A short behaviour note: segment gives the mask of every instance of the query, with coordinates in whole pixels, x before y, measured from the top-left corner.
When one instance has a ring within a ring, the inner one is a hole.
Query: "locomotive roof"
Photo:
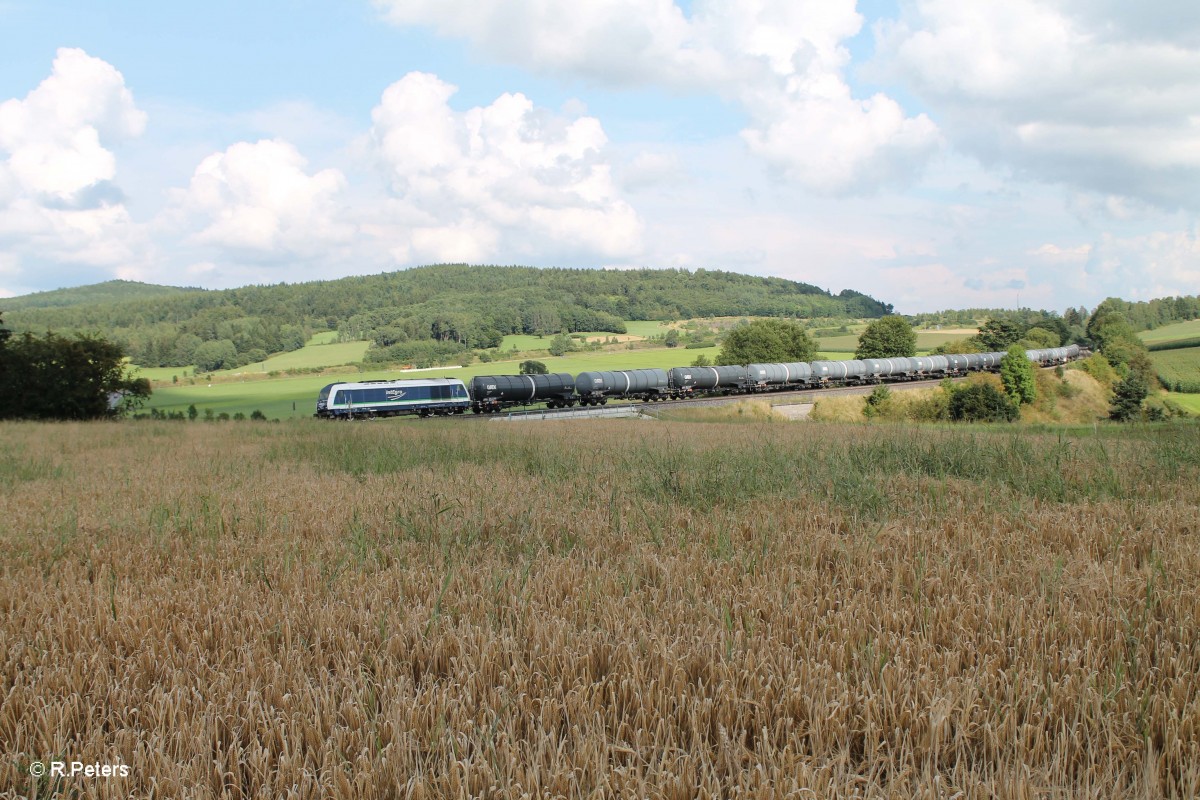
[[[340,389],[373,388],[403,386],[429,386],[464,385],[462,380],[457,378],[420,378],[414,379],[377,380],[356,382],[343,382],[330,385],[330,389],[336,387]]]

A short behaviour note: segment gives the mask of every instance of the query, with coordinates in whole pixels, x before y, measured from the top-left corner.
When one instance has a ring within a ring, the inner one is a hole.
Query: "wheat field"
[[[15,424],[0,425],[0,726],[0,790],[10,797],[193,798],[712,798],[829,797],[1029,798],[1200,797],[1200,498],[1200,426],[1095,430],[1085,435],[1007,430],[785,423],[713,424],[619,420],[550,424],[454,422]],[[54,761],[127,765],[128,775],[104,778],[32,776]]]

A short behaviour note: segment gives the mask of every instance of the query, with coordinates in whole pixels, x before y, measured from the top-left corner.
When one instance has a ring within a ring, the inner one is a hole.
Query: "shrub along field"
[[[1097,435],[1001,430],[751,423],[739,425],[612,420],[543,424],[429,420],[423,424],[219,423],[0,425],[0,686],[1,784],[26,797],[526,797],[1029,796],[1194,797],[1200,794],[1200,497],[1200,426],[1099,427]],[[129,777],[94,780],[31,778],[31,762],[49,759],[126,764]]]

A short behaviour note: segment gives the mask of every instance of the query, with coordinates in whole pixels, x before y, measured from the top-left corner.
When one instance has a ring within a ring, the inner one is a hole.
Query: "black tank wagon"
[[[474,413],[495,413],[508,406],[545,402],[548,408],[570,407],[575,405],[575,378],[568,373],[554,373],[550,374],[476,376],[470,384],[471,408]]]

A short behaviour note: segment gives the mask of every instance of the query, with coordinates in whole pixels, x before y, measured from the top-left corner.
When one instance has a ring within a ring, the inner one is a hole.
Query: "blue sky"
[[[167,3],[0,1],[0,297],[119,278],[215,287],[339,277],[447,261],[548,266],[719,268],[866,291],[908,312],[967,306],[1092,306],[1109,294],[1138,299],[1200,291],[1200,14],[1191,3],[1161,0],[1129,10],[1115,0],[1017,0],[994,7],[943,0],[590,0],[588,4],[509,0],[415,0]]]

